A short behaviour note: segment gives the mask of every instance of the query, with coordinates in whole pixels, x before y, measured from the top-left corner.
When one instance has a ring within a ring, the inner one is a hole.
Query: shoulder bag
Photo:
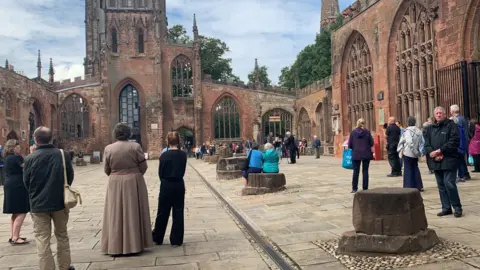
[[[82,204],[82,201],[80,193],[74,189],[72,189],[68,183],[67,179],[66,164],[64,153],[62,149],[60,149],[61,154],[62,158],[62,163],[64,174],[64,202],[65,208],[70,209],[74,208],[78,203]]]

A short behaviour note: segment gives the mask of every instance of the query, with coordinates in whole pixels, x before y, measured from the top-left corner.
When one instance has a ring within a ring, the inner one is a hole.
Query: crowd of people
[[[471,160],[474,169],[472,172],[476,173],[480,172],[480,126],[476,119],[467,120],[464,116],[460,115],[460,109],[458,105],[451,105],[450,110],[450,115],[448,119],[446,111],[442,106],[434,109],[434,117],[428,119],[423,125],[423,131],[418,128],[416,117],[410,116],[407,120],[407,127],[405,128],[393,117],[389,118],[385,126],[386,148],[391,171],[386,177],[399,177],[403,175],[403,188],[414,188],[424,192],[421,174],[418,164],[420,159],[425,156],[430,173],[435,175],[441,201],[442,209],[437,216],[443,216],[452,214],[456,217],[461,217],[463,213],[462,207],[457,187],[457,183],[465,182],[471,178],[467,168],[467,160]],[[356,128],[352,131],[348,141],[348,148],[352,150],[353,175],[352,180],[352,193],[358,192],[360,165],[362,168],[363,181],[362,186],[363,190],[368,190],[369,180],[369,164],[373,157],[372,149],[374,142],[370,131],[365,128],[365,119],[358,119]]]

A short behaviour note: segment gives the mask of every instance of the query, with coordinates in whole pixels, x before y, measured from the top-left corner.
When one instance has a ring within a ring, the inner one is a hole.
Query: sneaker
[[[443,210],[436,215],[440,217],[444,216],[453,214],[452,213],[452,210]]]

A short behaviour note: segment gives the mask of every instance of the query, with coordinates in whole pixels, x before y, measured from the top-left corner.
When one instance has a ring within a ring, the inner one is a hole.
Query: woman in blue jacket
[[[279,171],[279,156],[273,145],[270,143],[268,143],[264,145],[265,151],[263,154],[263,172],[266,173],[278,173]]]

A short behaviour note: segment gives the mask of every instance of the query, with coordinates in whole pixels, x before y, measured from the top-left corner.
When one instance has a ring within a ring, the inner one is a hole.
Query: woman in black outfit
[[[159,169],[159,177],[161,182],[156,221],[154,229],[152,233],[154,242],[158,245],[163,244],[164,237],[171,209],[172,209],[172,227],[170,235],[170,244],[175,247],[183,244],[184,232],[184,209],[185,191],[184,176],[186,168],[187,158],[186,153],[180,150],[178,146],[180,139],[178,132],[168,132],[167,137],[168,150],[161,155]]]
[[[4,200],[3,213],[8,214],[12,214],[11,219],[11,236],[8,242],[13,245],[17,245],[26,244],[27,242],[25,238],[20,237],[20,231],[26,215],[30,210],[29,196],[23,181],[23,166],[24,160],[22,156],[20,156],[21,149],[17,140],[8,140],[5,145],[5,155],[4,168],[6,177],[4,187]]]

